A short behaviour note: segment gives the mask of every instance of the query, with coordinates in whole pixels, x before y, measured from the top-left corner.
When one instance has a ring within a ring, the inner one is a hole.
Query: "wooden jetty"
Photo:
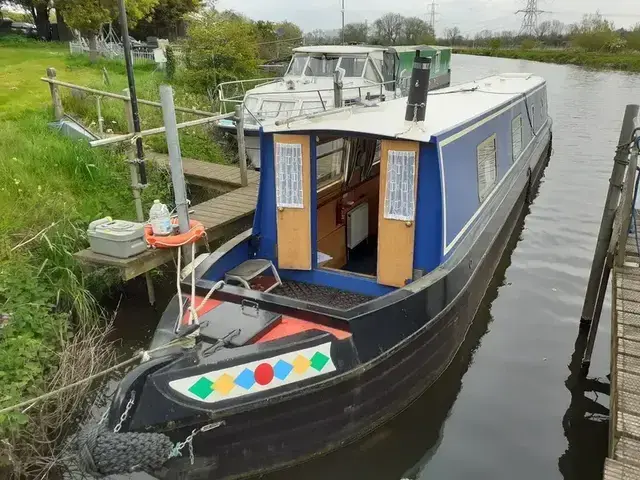
[[[635,210],[635,203],[638,187],[637,175],[640,144],[640,105],[627,105],[620,136],[615,156],[588,285],[581,320],[581,327],[589,329],[588,338],[582,362],[584,375],[588,371],[610,273],[612,272],[612,299],[611,320],[609,448],[604,468],[604,480],[640,480],[640,250],[640,234],[637,230],[640,219],[640,213]]]
[[[203,187],[213,189],[220,191],[231,191],[242,186],[241,175],[240,168],[236,167],[182,157],[184,175],[189,183]],[[149,152],[147,156],[148,159],[168,168],[169,168],[169,155],[155,152]],[[259,172],[252,170],[247,170],[248,184],[254,184],[258,182],[259,176]]]
[[[203,223],[207,233],[208,242],[239,232],[242,228],[247,226],[255,209],[258,185],[257,186],[258,175],[255,171],[255,176],[254,182],[245,187],[237,188],[230,192],[196,205],[190,209],[191,213],[190,217]],[[75,253],[75,258],[83,263],[98,266],[108,266],[120,269],[124,280],[129,280],[147,272],[168,262],[175,256],[175,251],[163,249],[149,250],[139,255],[124,259],[98,254],[88,249]],[[215,177],[210,173],[206,180],[212,184],[225,182],[229,181],[229,177]],[[235,169],[239,179],[239,168],[217,165],[226,169],[216,171],[227,173]],[[193,162],[206,163],[193,160]]]
[[[617,262],[613,269],[612,295],[611,362],[610,421],[609,454],[605,464],[604,480],[623,480],[640,479],[640,254],[637,247],[635,230],[627,238],[622,265]]]

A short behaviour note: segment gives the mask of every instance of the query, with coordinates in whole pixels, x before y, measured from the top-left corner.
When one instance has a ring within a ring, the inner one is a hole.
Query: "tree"
[[[140,20],[136,27],[135,32],[142,37],[155,36],[172,40],[177,39],[180,35],[179,31],[184,20],[188,14],[195,12],[203,6],[202,0],[158,0],[151,13]]]
[[[97,60],[97,43],[96,36],[102,25],[110,22],[114,20],[118,17],[118,7],[117,0],[57,0],[56,4],[56,8],[61,10],[64,15],[65,21],[71,28],[75,28],[88,37],[90,50],[90,57],[91,61]],[[158,0],[128,0],[126,3],[126,8],[129,26],[134,26],[141,19],[150,13],[153,7],[157,4]]]
[[[580,24],[575,24],[570,27],[572,40],[573,44],[588,51],[599,51],[604,49],[611,50],[617,49],[621,47],[621,40],[620,36],[614,29],[613,23],[607,20],[598,12],[594,14],[584,15]]]
[[[376,33],[377,39],[385,45],[395,45],[403,33],[404,19],[402,15],[395,13],[387,13],[375,21],[373,25]]]
[[[368,27],[367,23],[363,22],[361,23],[350,23],[345,25],[344,30],[344,42],[348,44],[355,44],[366,43],[368,39]]]
[[[190,24],[188,31],[188,37],[184,45],[185,73],[185,83],[195,91],[202,93],[208,92],[222,82],[247,78],[255,76],[258,63],[255,29],[254,25],[238,16],[234,17],[214,12],[205,12],[201,17]]]
[[[317,29],[308,33],[304,36],[304,40],[306,45],[330,45],[339,43],[339,37],[335,35],[331,32],[325,30]]]
[[[636,50],[640,50],[640,22],[634,26],[630,32],[626,33],[625,38],[627,42],[627,46],[631,49]]]
[[[432,27],[423,20],[417,17],[409,17],[403,19],[403,24],[404,42],[409,45],[426,44],[435,43],[434,33]]]
[[[444,34],[445,37],[452,47],[455,44],[456,40],[460,38],[460,29],[456,26],[457,27],[449,28],[445,29]]]

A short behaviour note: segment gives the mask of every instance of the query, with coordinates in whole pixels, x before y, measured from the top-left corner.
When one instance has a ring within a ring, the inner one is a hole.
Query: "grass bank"
[[[569,49],[561,50],[535,50],[513,49],[467,48],[461,49],[454,49],[454,53],[464,54],[528,60],[549,63],[577,65],[595,69],[609,69],[633,72],[640,72],[640,53],[629,52],[615,53],[605,53],[587,52]]]
[[[70,365],[83,365],[96,360],[67,355],[73,345],[81,352],[93,352],[78,342],[78,338],[91,338],[95,328],[105,323],[96,298],[116,280],[105,270],[84,276],[71,254],[86,246],[85,228],[91,220],[108,215],[120,218],[135,218],[135,212],[129,187],[129,174],[123,151],[92,149],[85,143],[72,141],[51,130],[47,125],[52,119],[48,86],[39,80],[49,66],[57,68],[59,78],[76,84],[99,86],[104,81],[101,69],[67,57],[66,46],[37,43],[17,44],[0,42],[0,326],[0,408],[12,405],[51,389],[64,379]],[[47,468],[48,459],[59,454],[64,430],[72,427],[66,400],[54,399],[24,411],[14,411],[0,416],[0,477],[34,478]],[[144,207],[148,208],[154,198],[168,198],[167,174],[149,165],[149,188],[143,191]],[[112,92],[125,87],[124,71],[115,65],[101,65],[108,68]],[[142,90],[160,82],[159,73],[142,69],[136,72]],[[65,96],[66,105],[82,100]],[[73,392],[64,397],[74,398]]]

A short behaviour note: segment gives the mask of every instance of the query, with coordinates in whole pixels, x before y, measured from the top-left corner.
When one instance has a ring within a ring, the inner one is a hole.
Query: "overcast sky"
[[[340,0],[218,0],[217,8],[221,10],[232,9],[240,12],[256,20],[268,20],[277,21],[285,19],[296,23],[306,32],[316,29],[331,29],[340,28]],[[523,16],[514,14],[516,10],[525,8],[526,0],[436,0],[437,5],[436,30],[439,35],[445,27],[458,26],[464,34],[474,34],[484,29],[495,30],[518,30]],[[604,16],[615,23],[616,27],[626,27],[640,22],[640,0],[539,0],[539,9],[551,12],[540,14],[540,21],[547,19],[557,19],[569,24],[578,21],[584,13],[592,13],[599,9]],[[345,0],[345,23],[366,21],[370,23],[378,17],[387,12],[392,11],[406,15],[419,16],[426,20],[431,0],[397,0],[391,2],[387,0]]]

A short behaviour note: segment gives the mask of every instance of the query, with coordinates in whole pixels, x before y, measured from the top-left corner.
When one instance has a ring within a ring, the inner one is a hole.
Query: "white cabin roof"
[[[432,137],[443,133],[482,115],[501,105],[506,104],[545,84],[545,80],[541,77],[530,74],[516,73],[497,75],[429,92],[425,120],[421,125],[404,121],[407,97],[379,103],[370,107],[357,106],[345,109],[337,109],[335,113],[327,114],[314,118],[295,120],[286,125],[264,125],[264,132],[318,131],[343,131],[426,142],[430,141]]]
[[[338,55],[341,54],[366,54],[377,51],[386,51],[385,47],[355,46],[351,45],[321,45],[317,46],[310,46],[298,47],[293,49],[293,53],[322,53]]]

